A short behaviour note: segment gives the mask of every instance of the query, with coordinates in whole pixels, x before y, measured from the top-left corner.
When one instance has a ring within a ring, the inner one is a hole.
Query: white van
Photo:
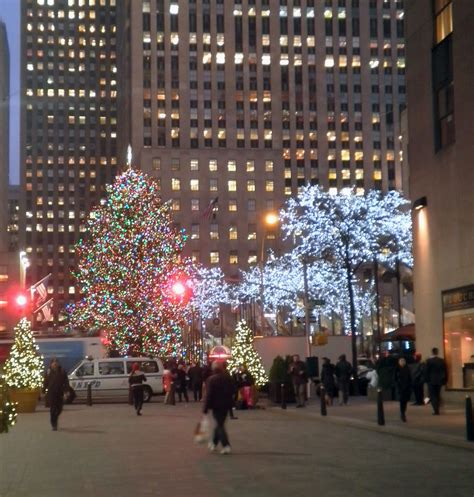
[[[150,402],[152,395],[164,393],[163,382],[163,372],[164,368],[161,360],[157,358],[130,357],[126,358],[83,359],[68,375],[70,385],[78,399],[87,399],[87,386],[91,383],[92,393],[92,399],[121,399],[128,400],[129,392],[129,386],[128,379],[134,363],[138,363],[145,374],[147,381],[144,385],[144,402]]]

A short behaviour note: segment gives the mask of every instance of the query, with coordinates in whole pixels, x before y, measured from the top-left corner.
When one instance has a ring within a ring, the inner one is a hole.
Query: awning
[[[415,341],[416,337],[415,324],[414,323],[402,326],[384,335],[383,336],[381,341],[385,342],[396,341]]]

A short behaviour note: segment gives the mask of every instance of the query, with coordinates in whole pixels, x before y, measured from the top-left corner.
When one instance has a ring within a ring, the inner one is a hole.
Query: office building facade
[[[21,127],[21,248],[27,252],[31,264],[25,281],[30,285],[52,272],[49,291],[54,300],[55,315],[68,300],[74,300],[76,290],[71,272],[75,269],[74,245],[81,237],[81,229],[90,209],[102,196],[105,184],[111,182],[117,165],[117,120],[116,9],[115,0],[26,0],[21,3],[22,42],[21,51],[21,80],[22,102]]]
[[[432,347],[438,347],[448,364],[448,389],[450,397],[463,396],[465,389],[474,389],[474,197],[472,193],[474,170],[472,166],[474,125],[472,119],[474,108],[474,66],[465,62],[474,44],[472,21],[474,15],[474,3],[468,0],[419,0],[412,2],[407,13],[407,45],[409,70],[407,74],[409,135],[410,189],[414,203],[414,254],[415,258],[414,285],[417,348],[426,356],[430,355]]]
[[[6,250],[8,246],[7,234],[8,216],[8,195],[9,173],[9,112],[10,86],[9,82],[10,72],[9,48],[5,23],[0,20],[0,252]]]
[[[360,193],[370,188],[401,189],[403,175],[400,136],[400,109],[404,106],[405,80],[404,12],[402,1],[342,0],[265,0],[223,1],[132,0],[127,6],[126,28],[122,31],[129,43],[122,65],[124,92],[129,95],[130,107],[125,109],[121,121],[129,120],[129,134],[134,154],[134,164],[160,180],[163,199],[170,200],[177,223],[189,232],[188,254],[206,265],[220,265],[228,275],[236,275],[239,269],[258,263],[267,247],[278,249],[274,239],[279,237],[263,225],[265,212],[281,209],[286,200],[306,184],[318,185],[333,192],[352,186]]]

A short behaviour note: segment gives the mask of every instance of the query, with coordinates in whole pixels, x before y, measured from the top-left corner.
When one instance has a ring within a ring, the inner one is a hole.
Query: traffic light
[[[173,300],[182,304],[186,304],[192,296],[192,284],[191,280],[183,276],[183,277],[177,279],[171,283],[171,296]]]
[[[17,305],[20,309],[24,309],[28,303],[28,299],[27,299],[26,295],[22,294],[18,294],[16,297],[15,301]]]

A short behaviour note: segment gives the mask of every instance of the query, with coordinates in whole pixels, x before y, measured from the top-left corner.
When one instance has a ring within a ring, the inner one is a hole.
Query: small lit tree
[[[41,388],[43,383],[43,372],[44,368],[43,357],[38,353],[38,349],[31,328],[31,323],[25,318],[23,318],[15,328],[15,340],[11,350],[10,355],[4,366],[4,374],[7,385],[12,388],[21,389],[28,389],[32,390]]]
[[[0,375],[0,433],[7,433],[11,427],[15,424],[17,416],[16,408],[15,407],[15,403],[11,402],[9,397],[8,388],[4,376]]]
[[[236,372],[244,366],[253,378],[257,386],[264,386],[268,381],[268,377],[266,373],[260,356],[253,346],[253,334],[251,330],[244,321],[240,321],[237,325],[236,332],[232,349],[232,356],[228,363],[228,369],[231,374]]]

